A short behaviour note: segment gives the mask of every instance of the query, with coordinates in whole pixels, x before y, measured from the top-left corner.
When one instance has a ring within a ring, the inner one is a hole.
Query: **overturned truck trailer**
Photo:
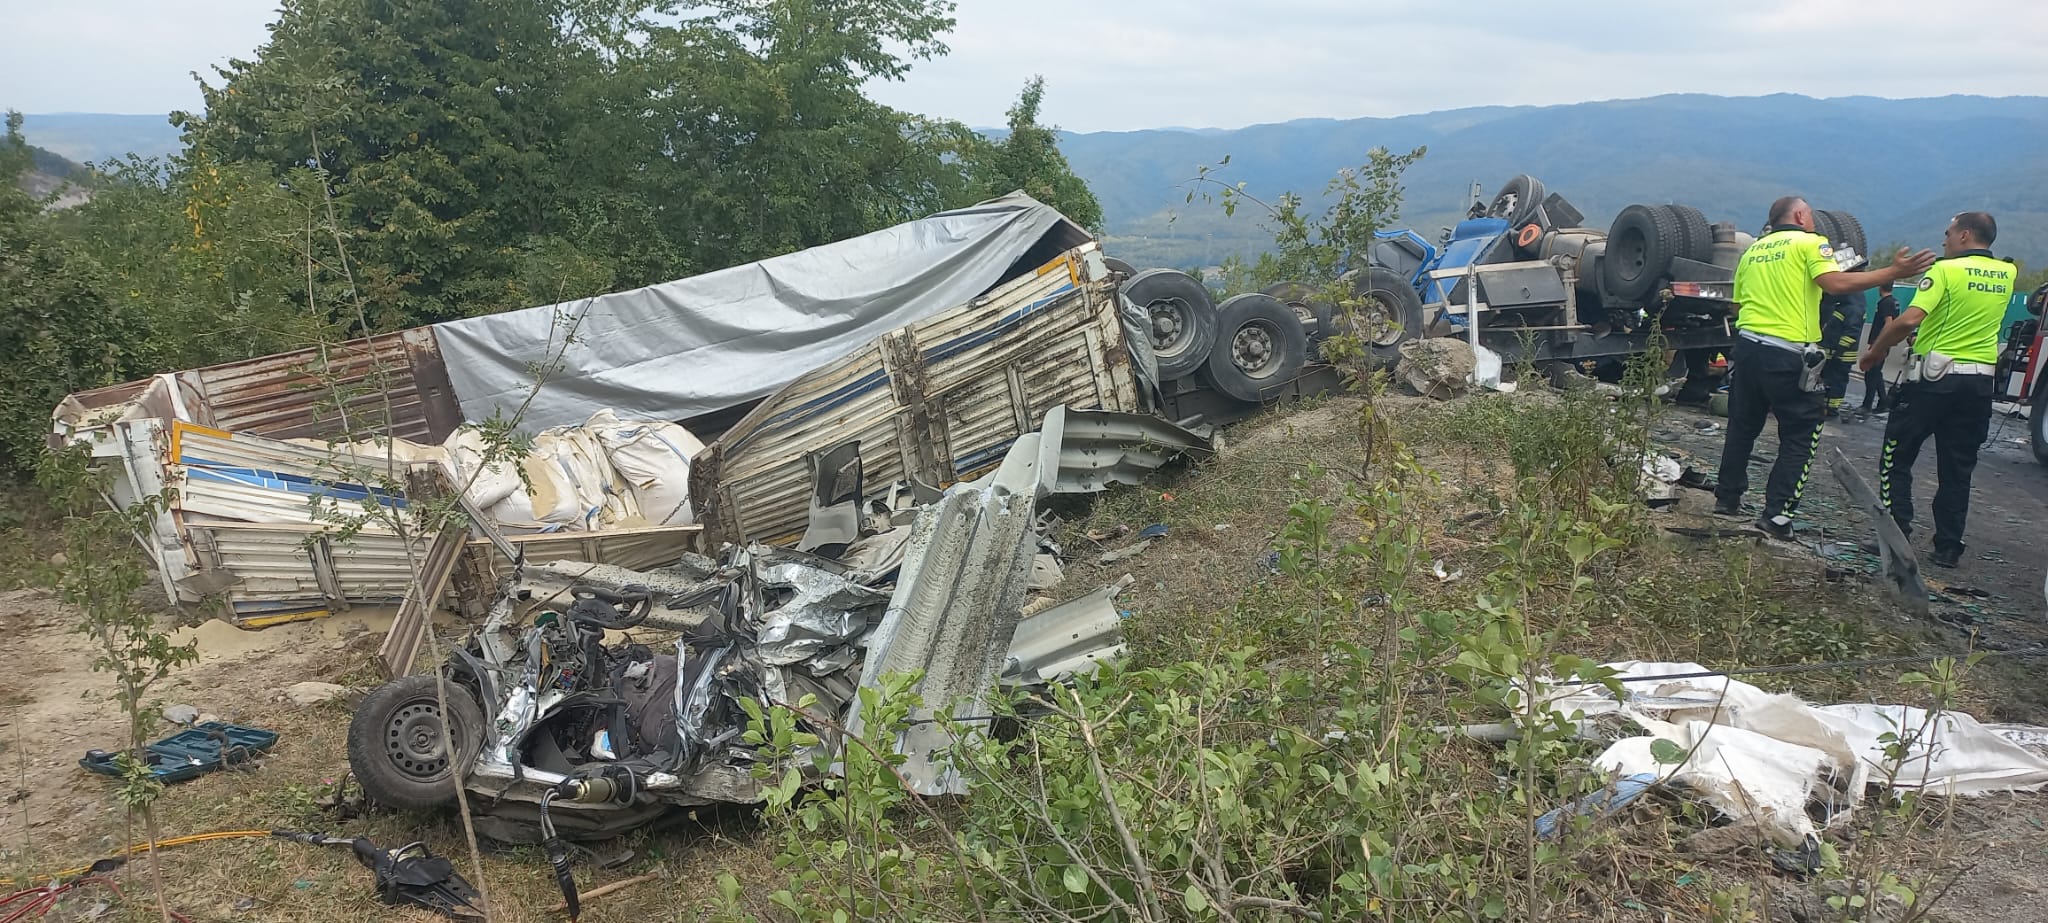
[[[467,497],[487,481],[504,493],[474,498],[485,519],[463,555],[471,579],[489,579],[508,544],[485,540],[486,525],[528,560],[581,560],[639,567],[725,542],[787,541],[804,530],[814,496],[810,458],[828,448],[855,444],[870,483],[904,481],[943,487],[987,472],[1055,406],[1122,411],[1146,410],[1154,376],[1143,321],[1120,295],[1093,239],[1048,206],[1019,194],[836,243],[661,285],[170,374],[71,395],[55,410],[52,446],[82,442],[110,473],[110,502],[123,506],[164,491],[171,499],[144,542],[170,596],[184,604],[218,600],[231,618],[249,625],[316,616],[356,604],[396,604],[415,578],[407,562],[425,559],[428,536],[409,552],[376,516],[339,529],[336,514],[358,508],[403,509],[424,470]],[[524,458],[492,460],[478,451],[475,423],[510,418],[535,446]]]

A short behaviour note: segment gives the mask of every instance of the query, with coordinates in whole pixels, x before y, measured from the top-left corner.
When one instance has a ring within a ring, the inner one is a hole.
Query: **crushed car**
[[[861,727],[857,690],[892,674],[920,673],[921,715],[974,714],[999,681],[1037,685],[1085,671],[1120,642],[1111,589],[1023,617],[1049,545],[1042,502],[1058,494],[1088,493],[1136,480],[1174,459],[1210,453],[1209,438],[1150,416],[1054,407],[1037,432],[1019,438],[993,473],[942,492],[899,481],[871,493],[855,488],[854,510],[814,502],[813,531],[832,529],[836,541],[815,546],[836,557],[758,544],[728,545],[716,561],[695,554],[647,572],[553,561],[503,585],[486,621],[431,674],[400,677],[374,690],[356,707],[348,734],[349,762],[366,795],[385,806],[416,810],[451,808],[464,788],[480,834],[509,843],[604,839],[674,818],[691,806],[759,803],[759,770],[768,758],[746,742],[747,702],[804,707],[804,721],[826,749]],[[898,737],[905,777],[922,794],[965,791],[938,753],[950,744],[945,727],[927,721]],[[861,483],[856,447],[817,471],[821,498]],[[810,773],[813,760],[797,758],[791,763]],[[673,640],[641,640],[658,629]]]

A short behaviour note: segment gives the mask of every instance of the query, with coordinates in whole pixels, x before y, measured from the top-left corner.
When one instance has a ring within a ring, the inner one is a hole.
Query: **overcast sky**
[[[1017,90],[1035,73],[1048,79],[1045,120],[1076,132],[1171,126],[1229,127],[1307,117],[1388,116],[1480,105],[1563,103],[1691,91],[1743,96],[1787,91],[1817,96],[2048,95],[2048,0],[1977,0],[1969,5],[1890,0],[1577,0],[962,0],[948,58],[919,64],[904,82],[874,87],[876,97],[899,108],[996,126]],[[162,112],[199,105],[190,72],[256,51],[276,0],[0,0],[0,107],[30,112]]]

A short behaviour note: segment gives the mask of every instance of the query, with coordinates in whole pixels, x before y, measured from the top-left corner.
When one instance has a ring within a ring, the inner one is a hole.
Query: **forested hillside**
[[[1232,254],[1256,252],[1272,240],[1249,212],[1226,221],[1218,209],[1185,199],[1199,166],[1231,161],[1212,175],[1268,199],[1286,190],[1316,198],[1335,169],[1361,164],[1369,147],[1428,148],[1429,154],[1406,173],[1405,221],[1430,233],[1457,217],[1470,184],[1477,180],[1488,196],[1513,173],[1532,172],[1585,211],[1589,223],[1603,229],[1620,208],[1633,202],[1684,202],[1748,229],[1760,224],[1768,201],[1787,192],[1803,193],[1825,207],[1850,211],[1861,217],[1873,240],[1936,245],[1946,218],[1963,209],[1988,209],[2002,222],[1998,250],[2039,268],[2048,261],[2048,111],[2045,98],[1817,99],[1785,95],[1757,98],[1674,96],[1547,107],[1468,109],[1391,119],[1307,120],[1221,132],[1145,131],[1067,135],[1061,148],[1101,199],[1118,254],[1147,265],[1208,265]]]

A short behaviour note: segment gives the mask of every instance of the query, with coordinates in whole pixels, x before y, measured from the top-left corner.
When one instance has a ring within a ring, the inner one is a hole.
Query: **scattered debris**
[[[1825,827],[1843,823],[1854,813],[1870,783],[1888,778],[1896,787],[1953,795],[2035,790],[2048,785],[2048,759],[2022,745],[2048,729],[1987,726],[1960,712],[1933,713],[1903,705],[1811,705],[1793,696],[1772,694],[1690,663],[1625,662],[1605,665],[1621,683],[1626,697],[1615,699],[1605,683],[1558,683],[1540,692],[1544,707],[1560,716],[1638,726],[1648,733],[1618,740],[1595,760],[1595,765],[1626,778],[1646,774],[1742,822],[1754,822],[1782,846],[1798,848]],[[1904,749],[1902,759],[1893,756],[1894,738]]]
[[[1438,559],[1432,565],[1431,572],[1441,583],[1448,583],[1460,579],[1463,575],[1462,570],[1448,570],[1444,559]]]
[[[1154,539],[1146,539],[1104,553],[1099,557],[1098,562],[1104,565],[1114,564],[1136,556],[1147,550],[1153,543]]]
[[[1830,450],[1829,466],[1852,499],[1874,522],[1881,551],[1880,562],[1882,574],[1887,577],[1896,598],[1908,611],[1926,619],[1930,613],[1927,588],[1921,577],[1916,553],[1886,507],[1838,446]]]
[[[269,750],[279,738],[275,731],[214,722],[188,728],[144,747],[144,757],[150,774],[159,782],[168,784],[187,781],[213,771],[243,764]],[[117,778],[124,775],[118,754],[94,748],[78,761],[87,770]]]
[[[1480,387],[1503,393],[1513,393],[1516,389],[1516,383],[1503,381],[1503,360],[1500,354],[1484,346],[1480,346],[1476,348],[1472,383]]]
[[[662,880],[668,877],[664,870],[640,875],[582,892],[578,896],[578,905],[621,891],[654,881]],[[551,907],[552,912],[563,913],[572,910],[567,899]]]
[[[423,843],[415,842],[388,851],[366,838],[345,838],[313,833],[278,831],[272,835],[280,839],[313,845],[347,847],[361,864],[373,871],[375,888],[380,900],[387,905],[425,908],[454,920],[482,920],[486,917],[476,902],[480,899],[475,887],[459,874],[450,860],[431,853]]]
[[[1676,492],[1674,487],[1685,476],[1685,470],[1678,460],[1665,454],[1652,453],[1646,455],[1640,462],[1640,483],[1646,503],[1654,509],[1676,504]]]
[[[178,704],[165,707],[162,712],[163,718],[173,724],[182,725],[191,725],[197,723],[200,714],[197,708],[190,705]]]
[[[1672,534],[1690,538],[1705,539],[1753,538],[1758,534],[1755,530],[1747,528],[1700,528],[1665,526],[1664,530]]]
[[[1002,672],[1003,681],[1019,685],[1032,686],[1064,681],[1074,676],[1091,674],[1101,662],[1120,656],[1123,650],[1121,623],[1124,616],[1114,605],[1114,599],[1136,581],[1128,574],[1118,582],[1085,597],[1039,611],[1021,620],[1014,633]]]
[[[1064,578],[1063,568],[1056,556],[1049,553],[1041,553],[1033,557],[1032,572],[1026,589],[1031,592],[1038,592],[1056,587]]]
[[[1085,671],[1121,649],[1120,616],[1105,598],[1040,612],[1020,651],[1011,648],[1028,592],[1055,585],[1063,571],[1037,504],[1070,484],[1090,490],[1113,471],[1151,469],[1176,457],[1175,451],[1118,449],[1106,431],[1161,444],[1203,445],[1201,438],[1163,423],[1124,427],[1118,415],[1053,411],[1045,430],[1016,440],[995,472],[940,493],[899,484],[862,498],[858,446],[850,443],[814,457],[816,555],[757,543],[728,546],[718,561],[689,556],[674,566],[645,572],[562,560],[534,565],[503,587],[486,623],[445,663],[445,693],[431,675],[403,677],[376,689],[357,707],[350,729],[350,764],[370,800],[419,810],[453,802],[444,733],[474,759],[456,770],[479,798],[478,831],[505,842],[603,839],[645,825],[670,812],[709,803],[747,804],[760,800],[756,769],[766,757],[742,738],[753,702],[792,707],[818,742],[789,763],[807,776],[862,720],[858,691],[891,674],[922,672],[917,692],[927,707],[897,746],[907,759],[898,770],[921,793],[957,792],[960,780],[934,755],[954,743],[936,713],[972,714],[1007,670],[1011,682],[1044,683]],[[677,633],[666,651],[635,639],[641,628]],[[1078,458],[1070,434],[1103,424]],[[1140,549],[1168,534],[1165,524],[1138,530]],[[572,883],[564,850],[557,877]]]
[[[1113,539],[1122,537],[1130,532],[1130,527],[1126,524],[1119,523],[1111,527],[1091,530],[1085,533],[1085,537],[1091,541],[1098,542],[1103,542]]]
[[[1606,787],[1585,797],[1570,805],[1552,810],[1537,818],[1536,827],[1538,835],[1546,838],[1556,836],[1562,829],[1562,825],[1569,816],[1595,815],[1602,819],[1622,809],[1658,783],[1659,777],[1652,773],[1637,773],[1621,777]]]

